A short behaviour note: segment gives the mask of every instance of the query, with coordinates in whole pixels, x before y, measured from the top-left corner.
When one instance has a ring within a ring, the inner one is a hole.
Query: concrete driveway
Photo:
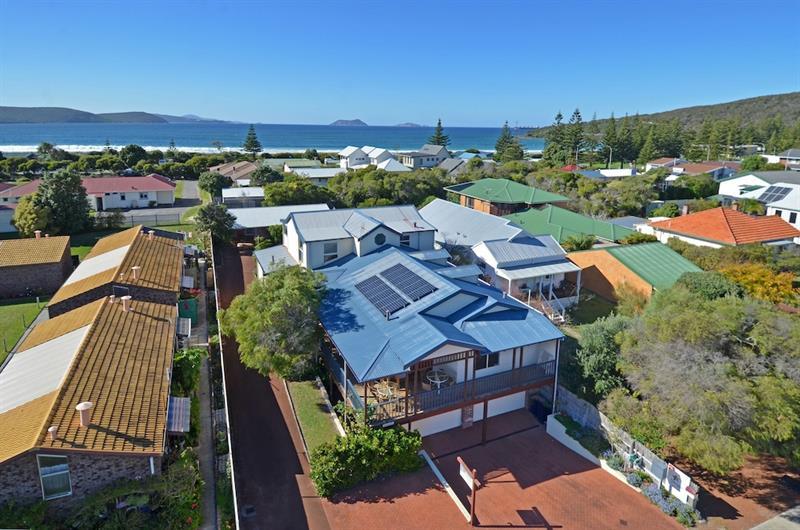
[[[199,193],[198,182],[193,180],[184,180],[182,198],[176,198],[173,206],[124,210],[123,215],[132,222],[160,224],[176,224],[180,223],[180,218],[189,208],[202,204]]]

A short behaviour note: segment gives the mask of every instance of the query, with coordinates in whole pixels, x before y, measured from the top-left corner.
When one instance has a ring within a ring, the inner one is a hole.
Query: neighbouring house
[[[41,233],[37,231],[36,237],[31,238],[0,240],[0,298],[5,298],[51,294],[57,291],[72,271],[72,262],[69,236],[41,237]]]
[[[376,425],[398,425],[426,436],[450,429],[466,427],[477,421],[529,406],[533,394],[545,386],[554,386],[562,334],[544,315],[482,283],[449,277],[445,272],[453,267],[437,265],[413,257],[403,250],[392,245],[378,248],[368,254],[332,263],[318,270],[327,276],[326,294],[319,314],[325,335],[322,352],[331,377],[350,406],[358,410],[370,409],[369,421]]]
[[[361,167],[365,167],[369,165],[369,157],[361,148],[354,146],[347,146],[338,153],[341,169],[353,169]]]
[[[408,172],[412,170],[410,169],[393,158],[389,158],[377,164],[377,168],[389,172]]]
[[[285,206],[243,208],[232,208],[227,211],[236,218],[233,227],[235,240],[251,239],[257,236],[266,236],[269,226],[280,226],[285,218],[292,212],[315,211],[329,210],[328,204],[323,203],[309,204]]]
[[[645,166],[645,171],[651,171],[652,169],[663,168],[671,168],[677,166],[681,164],[687,163],[687,161],[683,159],[675,157],[663,157],[647,162]]]
[[[51,318],[111,294],[117,297],[132,296],[135,300],[176,305],[183,282],[183,242],[178,234],[136,226],[100,239],[48,302],[48,311]]]
[[[702,270],[685,258],[662,243],[655,242],[633,245],[626,245],[572,252],[568,254],[569,260],[583,270],[583,287],[608,300],[615,301],[617,288],[624,285],[641,292],[650,297],[653,292],[667,289],[673,285],[681,275],[687,272],[698,272]]]
[[[779,247],[787,247],[795,245],[792,240],[800,236],[800,231],[777,215],[763,216],[752,216],[739,211],[734,208],[718,207],[711,209],[671,218],[651,222],[637,227],[640,232],[654,235],[663,243],[667,243],[669,239],[676,238],[696,246],[705,246],[715,248],[759,243]]]
[[[229,208],[248,208],[261,206],[264,200],[264,189],[261,187],[238,187],[234,188],[226,188],[222,190],[222,203]]]
[[[0,192],[5,190],[8,189],[15,187],[16,184],[8,182],[0,182]]]
[[[718,195],[731,199],[744,198],[757,198],[769,187],[775,185],[791,184],[800,185],[800,172],[792,171],[755,171],[751,172],[741,172],[720,181]]]
[[[407,168],[398,163],[393,154],[386,149],[367,145],[362,147],[348,146],[338,153],[339,157],[339,164],[342,169],[360,169],[372,165],[384,170],[393,172],[406,171]],[[403,169],[397,168],[401,165]]]
[[[598,242],[606,244],[617,242],[634,233],[635,231],[611,222],[606,219],[596,219],[550,204],[541,209],[532,208],[526,211],[508,215],[504,217],[532,234],[550,234],[560,243],[573,236],[593,235]]]
[[[758,199],[766,204],[766,215],[779,217],[796,228],[800,229],[800,184],[781,183],[768,187]],[[796,237],[795,242],[800,243]]]
[[[0,505],[10,501],[25,504],[42,499],[59,507],[71,504],[117,481],[141,479],[160,474],[168,434],[186,427],[170,425],[170,386],[177,314],[176,303],[153,303],[134,298],[114,301],[112,297],[103,297],[38,323],[10,356],[0,371]]]
[[[637,174],[636,168],[624,168],[620,169],[605,169],[589,170],[583,169],[575,171],[575,173],[594,180],[603,181],[619,178],[634,176]]]
[[[368,165],[372,165],[377,166],[381,163],[387,160],[394,159],[394,157],[389,151],[385,149],[372,146],[364,146],[360,149],[368,156]]]
[[[291,212],[283,223],[283,249],[272,250],[291,257],[291,264],[298,264],[311,269],[316,269],[330,262],[350,256],[363,256],[387,244],[411,250],[433,250],[435,228],[426,222],[413,206],[388,206],[383,207],[306,212]],[[259,268],[258,272],[261,276],[268,271]]]
[[[739,170],[740,166],[739,162],[727,161],[705,161],[694,163],[682,159],[674,158],[660,158],[647,163],[645,167],[647,171],[658,168],[669,168],[672,175],[693,175],[708,174],[712,176],[716,182],[732,175]]]
[[[283,168],[283,172],[288,173],[292,172],[297,169],[318,168],[322,166],[319,160],[305,159],[299,158],[301,159],[287,159],[284,163]]]
[[[790,148],[778,154],[776,162],[784,165],[787,169],[791,169],[796,171],[800,171],[800,148]]]
[[[399,153],[400,160],[402,164],[411,169],[431,168],[439,165],[444,160],[451,157],[445,146],[426,144],[418,151]]]
[[[261,167],[261,164],[248,161],[235,161],[209,167],[208,171],[216,173],[228,177],[238,186],[248,186],[252,175],[255,171]]]
[[[13,223],[13,218],[17,203],[4,203],[0,202],[0,233],[6,233],[17,232],[17,230]]]
[[[440,163],[437,167],[445,171],[446,175],[450,177],[455,177],[464,172],[468,169],[468,159],[456,158],[447,158]]]
[[[635,231],[637,225],[647,223],[649,219],[635,216],[621,216],[623,217],[613,218],[607,219],[608,222]]]
[[[459,196],[459,203],[463,206],[494,215],[502,216],[521,211],[532,207],[556,203],[565,203],[569,201],[568,197],[549,192],[507,179],[484,178],[479,180],[449,186],[444,189]]]
[[[292,169],[292,173],[300,177],[307,179],[312,183],[317,186],[325,187],[332,178],[344,171],[340,167],[331,168],[321,168],[298,168]]]
[[[101,211],[112,209],[127,209],[144,208],[158,206],[173,206],[175,198],[175,183],[166,177],[156,174],[152,174],[144,176],[112,176],[86,177],[82,179],[83,186],[86,190],[90,207],[94,210]],[[18,203],[21,197],[35,193],[40,185],[40,178],[0,192],[0,204]]]
[[[506,219],[466,207],[447,200],[436,198],[418,211],[423,218],[436,229],[435,240],[440,247],[444,247],[461,256],[464,261],[473,262],[475,257],[471,252],[473,247],[483,241],[512,238],[522,231],[520,227],[513,224]]]

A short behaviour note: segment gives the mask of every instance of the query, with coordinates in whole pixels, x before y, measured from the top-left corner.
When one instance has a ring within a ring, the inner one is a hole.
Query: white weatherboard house
[[[332,178],[339,174],[344,172],[342,169],[337,167],[338,168],[296,168],[292,170],[293,173],[301,177],[309,180],[313,184],[317,186],[325,187]]]
[[[450,154],[446,147],[437,145],[426,144],[418,151],[400,153],[400,157],[402,164],[411,169],[430,168],[438,166],[445,159],[450,158]]]
[[[222,190],[222,202],[229,208],[248,208],[257,207],[261,205],[264,199],[264,191],[262,187],[236,187],[234,188],[226,188]]]
[[[235,218],[233,229],[238,238],[247,238],[254,237],[258,235],[265,235],[267,228],[271,226],[279,226],[290,213],[306,211],[320,211],[329,209],[328,205],[324,203],[316,204],[293,205],[264,207],[240,208],[231,208],[227,211]]]
[[[338,153],[339,157],[340,167],[343,169],[352,169],[369,165],[369,157],[361,148],[354,146],[348,146]]]
[[[545,316],[477,279],[475,273],[446,263],[447,253],[435,247],[434,228],[422,218],[413,206],[291,213],[284,222],[284,244],[256,252],[259,275],[267,274],[277,262],[300,265],[320,271],[327,277],[326,292],[319,315],[325,333],[322,354],[333,381],[351,408],[371,410],[367,420],[378,426],[395,425],[418,430],[424,436],[469,425],[486,418],[527,407],[533,394],[543,386],[556,386],[559,345],[563,335]]]

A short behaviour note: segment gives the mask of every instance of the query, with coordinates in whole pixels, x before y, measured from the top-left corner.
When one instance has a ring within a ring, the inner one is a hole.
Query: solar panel
[[[407,301],[402,297],[381,279],[376,276],[372,276],[354,285],[383,315],[390,315],[409,305]]]
[[[436,291],[438,289],[402,264],[397,264],[381,272],[381,275],[390,283],[413,301],[416,301]]]
[[[784,198],[791,192],[791,188],[784,187],[778,186],[770,186],[760,195],[759,200],[765,203],[775,202]]]

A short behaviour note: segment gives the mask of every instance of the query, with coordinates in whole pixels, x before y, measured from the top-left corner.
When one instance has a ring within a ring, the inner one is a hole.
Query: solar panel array
[[[760,201],[766,203],[774,202],[780,200],[784,198],[790,193],[791,189],[786,187],[776,186],[769,186],[761,195],[759,198]]]
[[[416,301],[436,291],[438,289],[402,264],[397,264],[381,272],[381,275],[390,283],[413,301]]]
[[[372,276],[354,285],[381,313],[387,316],[392,314],[409,305],[410,304],[380,278],[376,276]]]

